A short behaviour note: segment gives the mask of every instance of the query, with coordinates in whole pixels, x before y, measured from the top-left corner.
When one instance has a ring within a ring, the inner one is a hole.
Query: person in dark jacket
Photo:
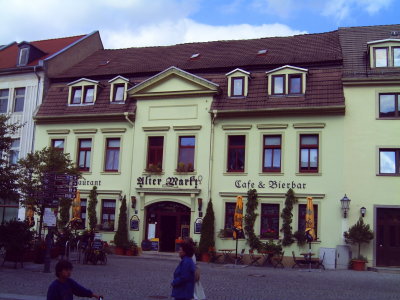
[[[175,298],[175,300],[189,300],[193,298],[194,291],[195,277],[195,266],[193,262],[192,257],[194,253],[194,249],[192,245],[188,243],[183,243],[179,249],[179,255],[181,260],[174,273],[174,278],[171,284],[172,288],[172,292],[171,296]]]
[[[97,298],[98,299],[103,296],[96,295],[90,290],[85,288],[70,278],[72,270],[72,265],[69,261],[61,260],[56,264],[55,269],[57,279],[52,282],[48,289],[47,296],[47,300],[73,300],[73,295],[81,297]]]

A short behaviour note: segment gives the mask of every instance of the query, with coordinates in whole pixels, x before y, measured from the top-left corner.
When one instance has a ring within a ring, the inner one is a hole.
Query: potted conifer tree
[[[199,245],[199,251],[201,255],[202,261],[209,261],[210,257],[209,253],[210,249],[215,247],[215,220],[212,202],[211,198],[208,203],[207,209],[202,223],[201,234]]]
[[[374,238],[374,234],[369,225],[364,223],[363,219],[361,216],[357,223],[350,227],[348,231],[344,233],[345,243],[351,244],[358,245],[358,254],[357,258],[353,258],[351,261],[351,265],[353,270],[358,270],[360,271],[365,270],[365,266],[367,259],[361,255],[360,248],[361,250],[361,244],[368,243]]]
[[[128,229],[127,218],[127,213],[126,196],[124,196],[121,203],[120,207],[118,223],[118,228],[115,234],[114,238],[114,242],[116,247],[115,252],[115,254],[122,255],[125,253],[125,250],[129,249]]]

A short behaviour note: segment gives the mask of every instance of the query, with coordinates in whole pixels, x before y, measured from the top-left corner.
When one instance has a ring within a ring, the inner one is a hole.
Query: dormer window
[[[83,100],[83,103],[93,103],[94,101],[94,86],[88,86],[84,88],[85,92]]]
[[[226,74],[226,75],[228,79],[228,97],[246,97],[248,93],[248,88],[250,73],[245,71],[241,69],[236,69],[232,71]]]
[[[114,87],[113,103],[114,102],[122,102],[124,101],[125,85],[123,84],[116,84]]]
[[[232,80],[231,86],[232,88],[232,96],[243,96],[244,88],[244,77],[234,77],[230,80]]]
[[[289,74],[289,94],[301,94],[302,92],[302,75],[300,74]]]
[[[73,94],[71,104],[81,104],[82,92],[82,87],[76,87],[74,88],[73,89]]]
[[[388,67],[388,48],[374,48],[375,63],[375,67]]]
[[[394,47],[392,48],[393,56],[393,63],[394,67],[400,67],[400,47]]]
[[[117,76],[108,82],[111,83],[110,96],[110,102],[113,103],[125,103],[125,101],[127,97],[127,92],[129,81],[130,80],[121,76]]]
[[[285,94],[285,76],[283,75],[273,75],[272,78],[272,93],[277,95],[281,94]]]
[[[95,103],[96,99],[97,92],[98,82],[93,80],[83,78],[83,79],[78,80],[69,84],[70,88],[69,95],[69,105],[90,105]]]
[[[383,40],[368,42],[368,48],[370,55],[370,68],[375,68],[400,67],[400,39],[387,39]]]
[[[287,65],[267,72],[266,71],[268,79],[268,94],[271,95],[282,96],[286,95],[293,96],[297,96],[305,93],[305,86],[306,76],[308,71],[309,70],[305,69]]]
[[[28,62],[29,48],[25,47],[26,48],[20,48],[19,50],[19,54],[18,65],[23,66],[25,66]]]

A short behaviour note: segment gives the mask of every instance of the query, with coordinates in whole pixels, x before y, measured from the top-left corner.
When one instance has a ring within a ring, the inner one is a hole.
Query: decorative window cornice
[[[75,129],[72,131],[76,134],[93,134],[97,132],[97,129]]]

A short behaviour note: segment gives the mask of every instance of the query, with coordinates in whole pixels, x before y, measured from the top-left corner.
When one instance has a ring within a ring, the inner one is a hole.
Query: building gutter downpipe
[[[37,66],[34,66],[34,70],[33,68],[34,73],[37,78],[37,89],[36,94],[35,109],[34,114],[36,114],[38,107],[40,100],[39,102],[40,90],[40,86],[41,78],[39,74],[38,76],[37,70]],[[32,136],[31,153],[35,152],[34,151],[34,147],[36,122],[33,122],[33,131]]]
[[[128,112],[124,112],[125,119],[129,122],[132,128],[134,127],[134,122],[131,122],[133,121],[129,119],[129,113]]]
[[[208,196],[209,202],[211,198],[212,182],[213,161],[214,137],[214,131],[215,121],[217,117],[217,110],[213,110],[212,113],[211,125],[210,134],[210,150],[209,169],[208,188]]]

